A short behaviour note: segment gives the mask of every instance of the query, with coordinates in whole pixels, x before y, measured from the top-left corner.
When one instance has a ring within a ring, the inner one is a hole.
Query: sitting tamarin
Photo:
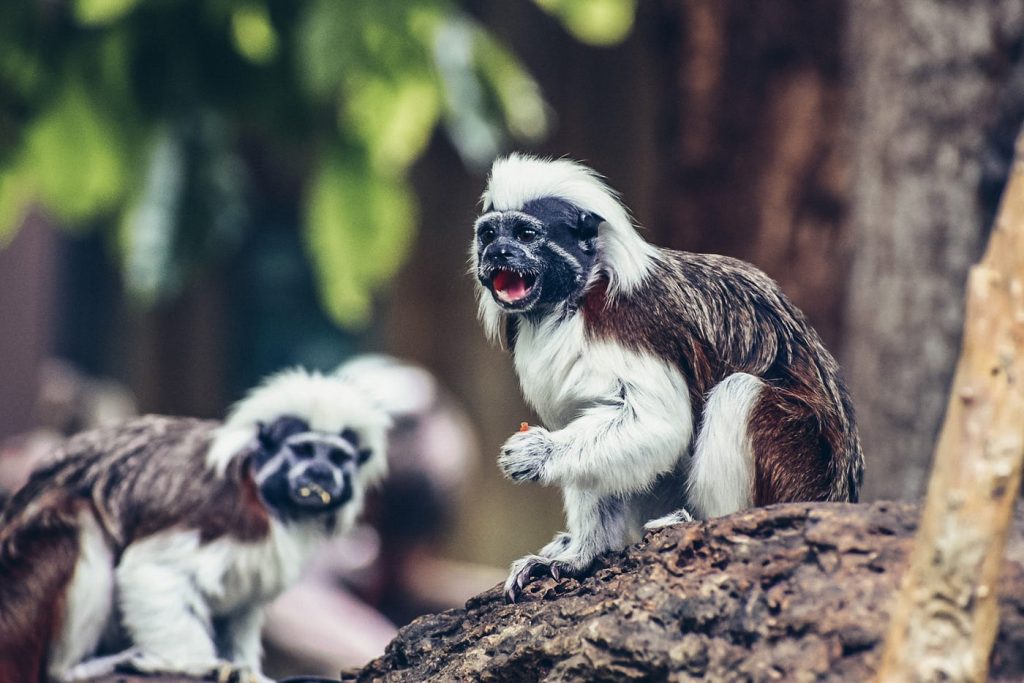
[[[542,574],[581,574],[597,555],[638,540],[644,528],[688,519],[690,513],[703,518],[782,501],[856,501],[864,463],[850,401],[834,361],[804,317],[768,276],[749,264],[727,257],[674,251],[653,246],[640,237],[618,197],[594,171],[578,163],[515,154],[494,162],[482,200],[483,213],[475,222],[471,260],[478,284],[479,314],[488,335],[497,339],[503,326],[524,394],[545,425],[511,435],[502,448],[499,463],[507,477],[562,487],[568,529],[537,553],[514,562],[505,589],[513,601],[528,581]]]

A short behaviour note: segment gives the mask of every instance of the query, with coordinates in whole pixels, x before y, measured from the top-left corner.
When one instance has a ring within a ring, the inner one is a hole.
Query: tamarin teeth
[[[329,504],[332,498],[331,494],[316,484],[311,484],[308,486],[304,486],[299,489],[300,496],[308,498],[315,493],[321,500],[325,504]]]

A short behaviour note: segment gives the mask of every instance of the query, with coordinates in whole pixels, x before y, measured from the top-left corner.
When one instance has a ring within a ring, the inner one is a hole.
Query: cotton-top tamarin
[[[864,463],[850,402],[835,362],[805,318],[771,279],[750,264],[728,257],[680,252],[652,246],[639,235],[617,196],[594,171],[578,163],[515,154],[494,162],[482,200],[483,212],[475,222],[471,259],[478,284],[479,316],[492,340],[504,329],[524,395],[544,424],[513,435],[502,446],[499,465],[508,477],[562,488],[568,529],[541,550],[514,563],[504,589],[513,601],[529,581],[543,574],[578,575],[588,570],[596,556],[638,540],[644,527],[727,514],[748,507],[787,501],[856,501]]]
[[[362,507],[365,489],[385,473],[384,443],[389,418],[344,380],[295,370],[276,375],[234,407],[225,423],[151,416],[81,434],[69,440],[50,464],[36,471],[0,514],[0,681],[75,680],[108,673],[116,667],[143,672],[171,672],[236,681],[260,681],[260,634],[263,605],[292,583],[321,540],[349,528]]]

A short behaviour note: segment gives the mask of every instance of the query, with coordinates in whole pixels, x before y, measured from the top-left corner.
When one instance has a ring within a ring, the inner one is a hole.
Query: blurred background
[[[63,433],[134,411],[217,417],[265,374],[290,363],[329,369],[361,352],[384,352],[419,364],[433,374],[469,434],[464,482],[433,548],[445,559],[500,566],[544,543],[561,525],[560,502],[551,491],[507,484],[494,465],[497,448],[521,421],[537,421],[523,405],[508,355],[487,345],[477,323],[465,256],[487,167],[496,154],[515,149],[584,160],[609,177],[653,242],[672,248],[728,254],[754,262],[779,281],[840,359],[855,399],[867,460],[866,498],[915,498],[922,492],[958,349],[965,275],[980,253],[1004,183],[1024,109],[1024,6],[1016,0],[828,0],[10,0],[0,22],[0,434],[9,464],[42,432]]]

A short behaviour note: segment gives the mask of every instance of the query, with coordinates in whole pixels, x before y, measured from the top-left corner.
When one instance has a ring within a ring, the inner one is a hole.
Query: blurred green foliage
[[[597,45],[611,45],[619,42],[627,36],[633,25],[637,0],[534,0],[537,4],[563,21],[567,29],[582,41]]]
[[[41,204],[69,229],[108,225],[128,291],[145,303],[178,294],[196,270],[241,241],[253,201],[255,167],[253,149],[268,148],[290,162],[279,171],[299,177],[305,242],[326,309],[340,325],[359,326],[368,322],[373,295],[399,268],[415,230],[417,209],[406,174],[440,124],[468,165],[483,166],[511,139],[530,142],[546,134],[549,119],[538,87],[511,52],[461,10],[456,0],[9,0],[0,21],[0,247],[11,238],[31,204]],[[602,45],[621,40],[631,27],[636,0],[534,0],[582,40]]]

